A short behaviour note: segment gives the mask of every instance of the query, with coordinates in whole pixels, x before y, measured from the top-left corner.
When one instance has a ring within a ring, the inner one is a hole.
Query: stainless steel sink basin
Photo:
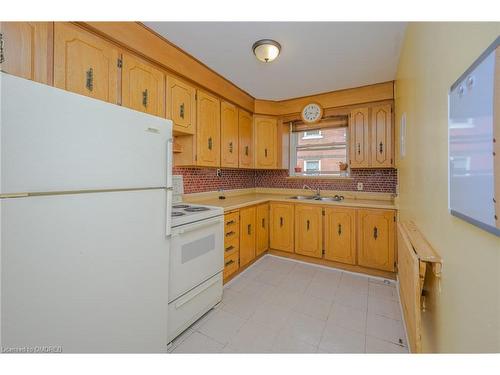
[[[337,195],[333,197],[327,197],[307,196],[303,196],[300,195],[296,196],[290,197],[290,199],[305,200],[309,200],[328,201],[340,201],[344,199],[344,197],[343,196],[339,196]]]
[[[317,199],[317,200],[324,201],[339,201],[343,199],[343,196],[342,198],[338,197],[320,197],[318,198]]]

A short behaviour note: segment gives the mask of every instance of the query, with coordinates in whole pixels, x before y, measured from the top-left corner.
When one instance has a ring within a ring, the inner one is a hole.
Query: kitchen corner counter
[[[304,200],[290,199],[291,196],[298,195],[296,192],[278,193],[246,192],[242,194],[237,194],[231,193],[226,195],[226,199],[218,199],[219,194],[215,193],[205,196],[196,196],[184,195],[184,201],[194,203],[221,207],[227,212],[249,206],[272,201],[276,201],[292,203],[307,204],[326,206],[336,206],[362,208],[389,209],[394,210],[397,208],[393,200],[383,199],[371,199],[352,197],[347,197],[341,201],[326,201]],[[323,196],[331,196],[331,194],[326,194]]]

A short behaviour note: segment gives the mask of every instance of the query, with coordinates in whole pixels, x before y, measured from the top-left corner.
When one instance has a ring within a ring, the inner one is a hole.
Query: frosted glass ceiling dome
[[[263,62],[267,63],[271,62],[277,58],[279,54],[281,49],[281,45],[277,42],[273,40],[269,39],[263,39],[254,43],[252,47],[253,52],[257,58],[259,60]]]

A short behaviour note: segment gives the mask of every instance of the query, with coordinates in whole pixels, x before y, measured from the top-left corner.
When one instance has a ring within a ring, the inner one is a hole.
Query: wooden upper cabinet
[[[273,169],[277,168],[277,118],[261,117],[255,117],[255,151],[256,155],[255,160],[255,168],[262,169]]]
[[[189,134],[194,134],[196,126],[196,89],[183,81],[169,75],[167,78],[167,105],[166,107],[167,113],[166,117],[173,121],[173,129],[174,133]]]
[[[270,202],[270,248],[273,249],[289,252],[294,252],[294,205],[290,203],[286,203]]]
[[[325,240],[325,259],[350,264],[356,264],[356,210],[351,208],[337,207],[331,208],[329,207],[325,209],[324,229],[325,235],[324,242]]]
[[[122,105],[129,108],[156,116],[165,117],[165,74],[160,70],[139,58],[126,53],[122,56],[122,80],[121,89]]]
[[[365,168],[370,166],[369,161],[369,127],[368,108],[359,108],[352,111],[350,115],[350,121],[349,125],[350,131],[350,138],[349,142],[350,146],[350,167],[355,168]]]
[[[240,209],[240,267],[244,266],[251,262],[256,256],[256,230],[255,226],[256,222],[256,206]]]
[[[388,271],[394,271],[395,255],[395,212],[390,210],[360,209],[358,212],[358,264],[362,266]]]
[[[0,22],[0,33],[2,34],[3,50],[3,61],[0,65],[0,70],[22,78],[33,80],[45,84],[52,85],[53,81],[53,23],[49,22]]]
[[[268,250],[269,246],[269,204],[265,203],[257,206],[256,213],[256,255],[259,255]]]
[[[99,37],[74,25],[66,23],[55,23],[54,30],[54,85],[59,88],[112,103],[118,103],[118,69],[119,51],[115,46]]]
[[[318,258],[322,257],[323,232],[322,217],[323,208],[316,205],[307,205],[301,204],[295,206],[295,253]]]
[[[239,141],[239,168],[253,168],[254,164],[254,153],[253,124],[253,119],[251,114],[243,110],[239,109],[238,111]]]
[[[237,168],[239,164],[238,162],[239,150],[238,144],[239,140],[238,131],[238,110],[236,106],[223,100],[221,103],[221,167],[230,167]]]
[[[197,139],[197,157],[196,164],[202,166],[210,166],[215,167],[220,166],[220,103],[219,99],[202,91],[198,90],[197,95],[197,131],[196,135]]]
[[[383,105],[381,106],[376,106],[371,109],[371,167],[393,167],[393,137],[392,116],[391,105]]]

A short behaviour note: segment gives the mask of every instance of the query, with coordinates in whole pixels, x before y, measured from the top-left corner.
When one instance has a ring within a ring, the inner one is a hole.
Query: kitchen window
[[[294,131],[293,127],[290,137],[290,176],[347,176],[347,171],[341,171],[340,167],[340,163],[347,164],[347,126],[341,127],[323,128],[320,130]]]

